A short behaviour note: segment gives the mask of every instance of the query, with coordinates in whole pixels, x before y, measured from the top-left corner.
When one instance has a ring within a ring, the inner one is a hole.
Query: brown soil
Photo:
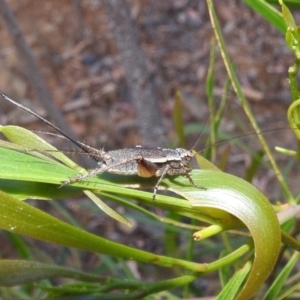
[[[71,127],[84,142],[90,145],[100,147],[104,146],[107,150],[136,145],[136,131],[135,112],[131,102],[118,52],[107,26],[105,13],[100,1],[81,1],[81,6],[76,5],[77,1],[65,0],[40,1],[34,0],[12,1],[8,1],[17,17],[24,35],[37,60],[38,64],[54,100],[63,112]],[[141,0],[130,0],[130,5],[140,35],[141,43],[149,62],[149,73],[154,77],[160,97],[159,101],[170,144],[174,144],[175,136],[172,120],[172,112],[175,91],[180,91],[184,99],[184,117],[186,124],[204,124],[208,116],[205,89],[205,82],[209,61],[210,44],[213,36],[205,1],[167,0],[163,1]],[[247,7],[241,1],[228,0],[215,2],[230,56],[235,64],[239,79],[262,130],[287,127],[286,112],[291,99],[287,77],[287,69],[293,62],[293,57],[285,44],[284,36]],[[37,100],[27,78],[26,71],[3,22],[0,22],[0,61],[1,65],[0,82],[1,90],[47,116]],[[235,96],[230,93],[223,122],[221,128],[233,137],[242,133],[240,127],[244,126],[246,132],[252,131]],[[115,233],[118,229],[116,224],[110,220],[103,220],[88,212],[83,216],[77,204],[68,203],[69,208],[88,230],[97,231],[103,228],[108,232],[124,238],[122,231]],[[25,113],[5,103],[1,103],[0,124],[19,124],[30,128],[48,130]],[[267,167],[261,167],[254,179],[254,183],[273,200],[285,201],[274,175]],[[251,155],[236,149],[232,149],[227,171],[243,176]],[[278,146],[296,149],[294,135],[287,129],[266,134],[271,146]],[[294,162],[289,163],[285,156],[276,154],[281,169],[289,172],[289,184],[295,193],[299,192],[299,171]],[[217,52],[215,68],[215,95],[219,98],[227,77],[220,55]],[[140,228],[134,233],[135,245],[142,248],[155,247],[147,244],[147,229]],[[244,139],[251,150],[260,148],[254,135]],[[86,256],[90,268],[99,260],[93,256]],[[193,145],[199,133],[188,136],[189,146]],[[225,145],[221,144],[219,156],[223,153]],[[206,144],[202,140],[198,148]],[[3,256],[9,256],[7,251]]]

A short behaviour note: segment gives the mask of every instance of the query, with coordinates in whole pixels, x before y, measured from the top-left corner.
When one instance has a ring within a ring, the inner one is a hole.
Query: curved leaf
[[[242,227],[240,220],[247,226],[251,233],[255,244],[255,257],[249,277],[239,297],[252,295],[272,271],[278,255],[280,246],[280,227],[275,213],[269,202],[257,189],[245,181],[231,175],[212,170],[195,170],[190,174],[197,185],[204,186],[207,190],[200,190],[194,186],[183,176],[171,177],[165,180],[162,185],[189,200],[191,205],[187,202],[179,199],[174,202],[174,198],[158,195],[156,201],[152,203],[152,194],[121,187],[119,184],[114,184],[102,174],[84,181],[77,182],[66,188],[70,191],[77,188],[92,189],[95,193],[98,189],[104,192],[119,194],[128,197],[138,197],[147,203],[198,219],[205,220],[210,223],[220,225],[224,229]],[[126,258],[131,258],[141,261],[153,262],[167,266],[175,264],[199,272],[208,272],[214,269],[208,265],[204,266],[194,263],[155,255],[128,247],[97,237],[66,224],[44,213],[35,210],[25,203],[13,202],[12,198],[1,194],[0,211],[2,218],[1,228],[40,239],[64,245]],[[68,177],[73,177],[77,172],[61,164],[7,149],[0,148],[0,159],[1,163],[0,178],[17,182],[38,182],[54,184],[53,189]],[[123,176],[121,180],[122,184],[131,184],[138,188],[143,180],[132,177]],[[15,203],[10,207],[10,203]]]
[[[51,216],[24,202],[21,202],[11,196],[0,191],[0,228],[19,234],[26,235],[30,237],[49,242],[92,252],[100,253],[131,260],[135,260],[143,262],[152,263],[169,267],[177,266],[198,272],[203,272],[207,271],[207,265],[186,261],[179,259],[157,255],[120,244],[84,231]]]
[[[212,170],[198,170],[192,172],[192,177],[195,183],[208,189],[198,191],[192,186],[183,184],[187,179],[180,177],[176,178],[176,184],[172,181],[166,179],[164,183],[168,184],[168,188],[188,199],[193,206],[203,213],[211,215],[215,217],[217,223],[222,225],[226,228],[240,226],[231,215],[236,217],[242,221],[250,231],[254,241],[255,249],[255,256],[252,269],[244,287],[237,299],[248,299],[264,282],[273,269],[277,260],[281,244],[281,231],[278,219],[272,206],[268,200],[262,193],[249,183],[232,175]],[[226,215],[223,210],[230,214]]]

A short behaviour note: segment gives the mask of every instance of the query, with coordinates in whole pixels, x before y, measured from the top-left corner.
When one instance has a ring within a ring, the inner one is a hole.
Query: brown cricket
[[[155,200],[158,187],[166,175],[174,176],[177,175],[182,175],[186,176],[192,185],[200,189],[206,189],[196,184],[195,184],[189,173],[192,169],[190,163],[194,156],[191,151],[181,148],[172,149],[156,148],[151,148],[143,147],[139,145],[135,147],[109,151],[107,152],[89,146],[78,141],[58,127],[32,110],[12,99],[2,92],[0,90],[0,95],[6,100],[21,108],[53,128],[67,139],[72,142],[80,148],[97,162],[99,166],[85,174],[79,174],[76,176],[67,180],[63,181],[61,186],[63,186],[80,181],[103,172],[107,172],[122,175],[137,175],[141,177],[160,177],[154,187],[153,200]]]

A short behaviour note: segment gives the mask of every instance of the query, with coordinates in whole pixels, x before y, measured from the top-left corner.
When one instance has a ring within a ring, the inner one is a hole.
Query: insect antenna
[[[9,97],[1,91],[0,90],[0,95],[6,100],[10,102],[29,113],[48,125],[58,132],[68,140],[72,142],[86,153],[88,154],[92,154],[98,153],[98,157],[100,157],[102,152],[92,147],[86,145],[78,141],[74,138],[55,125],[32,110],[26,107],[14,100]],[[90,155],[97,161],[101,160],[99,159],[101,158],[96,158],[95,155]]]
[[[263,130],[258,132],[252,132],[244,134],[239,135],[231,138],[222,140],[212,145],[206,147],[194,153],[196,155],[212,147],[219,146],[229,142],[232,141],[247,137],[255,135],[259,135],[262,134],[275,132],[291,129],[290,127],[281,127],[279,128],[271,129],[267,130]]]
[[[243,138],[251,136],[258,135],[286,130],[289,129],[293,129],[293,128],[286,126],[288,127],[281,127],[273,129],[262,130],[258,132],[250,132],[239,135],[210,144],[201,149],[202,150],[196,151],[195,149],[200,140],[209,121],[210,119],[215,117],[217,122],[213,123],[212,121],[211,130],[216,130],[217,126],[219,125],[221,116],[224,110],[224,109],[226,102],[226,98],[223,97],[227,95],[225,94],[224,94],[222,97],[211,106],[211,112],[212,112],[205,121],[203,128],[201,130],[200,134],[195,143],[191,149],[193,156],[197,156],[196,155],[210,150],[214,147],[222,145],[231,141],[234,141]],[[217,107],[219,103],[220,103],[219,107],[217,111],[215,111],[216,105]],[[203,157],[208,157],[205,153]]]
[[[216,130],[219,125],[222,113],[223,113],[226,102],[226,98],[222,97],[211,106],[211,112],[212,112],[207,118],[205,121],[203,128],[201,130],[200,134],[195,143],[191,149],[193,156],[204,152],[207,153],[202,155],[207,158],[208,151],[217,146],[223,145],[223,144],[243,138],[256,135],[255,136],[267,133],[277,132],[289,129],[294,129],[288,126],[264,130],[262,130],[258,132],[250,132],[239,135],[226,139],[224,139],[206,146],[200,150],[198,151],[195,149],[200,140],[209,121],[213,118],[215,118],[214,122],[211,123],[211,130]],[[217,111],[215,111],[215,107],[221,102]],[[226,96],[226,93],[225,95],[222,96]]]
[[[87,151],[86,150],[82,151],[72,150],[65,150],[61,149],[53,150],[47,150],[47,152],[62,152],[65,154],[78,154],[84,156],[90,157],[94,159],[94,160],[98,162],[103,160],[102,157],[103,157],[104,149],[99,150],[89,146],[80,142],[77,143],[83,144],[81,145],[87,148],[85,149],[92,149]],[[41,134],[44,134],[56,137],[70,141],[68,140],[70,139],[66,137],[59,134],[54,133],[50,132],[47,132],[39,130],[34,130],[33,132]]]

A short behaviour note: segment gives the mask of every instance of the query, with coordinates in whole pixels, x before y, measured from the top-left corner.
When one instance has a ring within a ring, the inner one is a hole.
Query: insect
[[[148,148],[139,146],[105,152],[103,149],[99,150],[84,144],[78,141],[58,127],[32,110],[12,99],[0,91],[0,95],[6,100],[26,111],[50,126],[80,148],[95,160],[98,162],[99,167],[92,170],[85,174],[80,174],[63,182],[61,186],[63,186],[80,181],[103,172],[107,172],[122,175],[137,175],[141,177],[152,177],[154,176],[159,178],[154,188],[153,195],[153,199],[154,201],[160,184],[166,175],[174,176],[177,175],[182,175],[186,176],[192,185],[200,189],[205,190],[205,188],[196,184],[188,173],[192,170],[190,163],[194,156],[191,151],[181,148],[172,149],[156,148]]]

